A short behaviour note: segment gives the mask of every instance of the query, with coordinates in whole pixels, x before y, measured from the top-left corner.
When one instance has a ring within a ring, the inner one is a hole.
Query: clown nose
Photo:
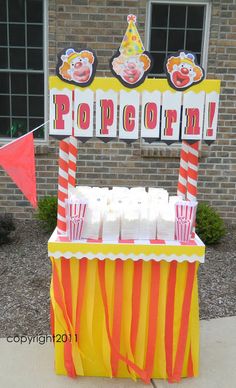
[[[189,72],[190,71],[186,68],[181,68],[181,73],[185,75],[187,75]]]
[[[81,62],[77,62],[74,67],[76,68],[80,68],[82,65],[82,63]]]
[[[128,67],[132,69],[135,68],[135,63],[130,63],[129,62]]]

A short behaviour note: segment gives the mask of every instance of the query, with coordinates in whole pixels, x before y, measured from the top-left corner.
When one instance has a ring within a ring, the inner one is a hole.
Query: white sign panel
[[[117,93],[111,90],[107,91],[97,90],[96,95],[96,136],[99,137],[109,138],[113,138],[117,136]]]
[[[82,137],[89,138],[93,137],[93,109],[94,95],[93,91],[88,89],[81,91],[75,90],[74,93],[74,135],[78,137]]]
[[[140,96],[138,92],[134,90],[128,92],[121,90],[120,95],[119,128],[119,138],[127,140],[130,139],[136,140],[139,136],[138,132],[139,126],[139,102]]]
[[[182,140],[196,141],[202,139],[210,142],[216,139],[219,102],[219,94],[215,91],[208,93],[204,91],[197,93],[192,91],[184,92],[166,90],[162,92],[158,90],[141,92],[122,90],[118,92],[114,90],[95,90],[77,88],[73,90],[51,88],[50,93],[50,130],[49,134],[63,138],[74,134],[77,138],[93,138],[94,134],[94,120],[96,129],[96,137],[106,140],[118,137],[123,140],[135,140],[139,138],[139,126],[141,130],[141,137],[158,141],[172,142]],[[141,108],[141,118],[138,116]],[[119,134],[117,134],[117,125],[119,129]]]
[[[67,89],[59,90],[54,88],[50,90],[50,135],[68,136],[71,135],[72,129],[72,91]]]
[[[145,91],[142,94],[142,102],[141,125],[141,138],[159,138],[160,134],[160,122],[161,100],[161,93],[158,91],[151,92]]]
[[[178,141],[180,136],[180,114],[181,110],[182,94],[181,92],[177,92],[165,91],[162,96],[162,110],[161,133],[161,139],[168,141]]]
[[[205,92],[203,91],[199,93],[195,93],[191,91],[190,92],[184,93],[183,100],[182,126],[182,140],[201,140],[203,131],[204,107],[205,96]]]
[[[218,114],[219,104],[219,94],[215,92],[210,92],[212,93],[206,94],[205,105],[204,129],[203,134],[203,138],[204,140],[213,141],[216,139],[217,127]]]

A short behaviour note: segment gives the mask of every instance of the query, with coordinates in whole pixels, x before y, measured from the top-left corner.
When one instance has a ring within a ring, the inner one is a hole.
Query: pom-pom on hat
[[[127,16],[127,18],[128,26],[124,36],[119,50],[121,54],[125,55],[126,56],[131,56],[139,54],[142,54],[145,50],[136,26],[136,21],[137,19],[135,15],[131,14]]]

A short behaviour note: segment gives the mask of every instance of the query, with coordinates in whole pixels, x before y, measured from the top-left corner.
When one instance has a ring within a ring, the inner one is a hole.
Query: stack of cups
[[[195,224],[196,217],[197,203],[196,201],[180,201],[175,204],[175,230],[176,240],[185,242],[190,240],[193,227]]]
[[[81,200],[71,197],[70,199],[66,200],[66,210],[67,230],[67,234],[70,241],[79,240],[81,239],[82,232],[87,204],[86,202],[82,202]]]

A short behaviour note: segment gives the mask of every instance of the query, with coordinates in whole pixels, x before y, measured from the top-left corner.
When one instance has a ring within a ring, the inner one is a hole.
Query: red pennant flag
[[[5,170],[15,183],[25,196],[31,203],[33,207],[37,207],[36,186],[35,165],[34,148],[33,133],[31,132],[23,136],[0,148],[0,164]]]

